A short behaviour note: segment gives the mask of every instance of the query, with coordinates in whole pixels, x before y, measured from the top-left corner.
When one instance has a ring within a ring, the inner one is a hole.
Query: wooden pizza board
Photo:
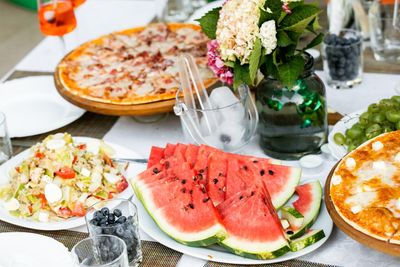
[[[381,252],[395,256],[400,256],[400,245],[394,244],[377,239],[363,233],[357,230],[347,223],[342,218],[336,210],[330,196],[330,187],[331,179],[336,168],[339,163],[339,161],[332,169],[326,180],[324,191],[324,200],[329,214],[336,226],[346,234],[355,240],[364,245]]]

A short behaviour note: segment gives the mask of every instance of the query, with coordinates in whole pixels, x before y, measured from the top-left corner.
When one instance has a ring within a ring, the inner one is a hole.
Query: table
[[[178,142],[184,140],[181,130],[179,120],[171,114],[162,121],[152,124],[141,124],[128,117],[116,118],[116,117],[97,115],[89,112],[75,122],[56,131],[67,131],[75,135],[84,135],[99,138],[103,138],[107,141],[124,145],[147,157],[151,145],[158,145],[163,146],[167,142]],[[153,19],[155,6],[153,1],[95,1],[90,1],[77,10],[78,24],[78,34],[67,36],[67,41],[76,44],[113,30],[137,26],[147,23]],[[383,254],[369,249],[357,243],[335,228],[328,242],[316,251],[297,260],[275,266],[320,266],[309,262],[321,263],[330,265],[367,266],[399,266],[398,259]],[[340,91],[327,88],[327,98],[331,107],[343,114],[351,112],[383,97],[394,95],[393,87],[396,82],[400,82],[400,76],[376,74],[369,74],[364,76],[364,82],[361,86],[351,90]],[[57,39],[46,38],[17,65],[11,76],[5,78],[15,78],[22,75],[31,75],[44,72],[51,72],[62,55],[55,49],[58,45]],[[217,264],[209,263],[186,256],[182,256],[178,253],[152,242],[146,241],[143,247],[146,257],[143,266],[175,266],[178,261],[178,266],[220,266]],[[366,71],[400,73],[400,66],[377,63],[366,53]],[[48,134],[33,137],[13,139],[16,153],[42,138]],[[244,154],[263,156],[262,152],[258,146],[256,137],[243,151]],[[334,161],[326,161],[324,171],[317,175],[307,175],[302,179],[320,179],[322,183]],[[80,238],[85,236],[85,228],[73,229],[79,232],[73,237]],[[106,17],[111,20],[93,20],[92,13]],[[71,235],[71,231],[54,234],[55,238]],[[147,236],[142,233],[142,240],[152,240]],[[297,166],[298,162],[285,162],[289,165]],[[18,229],[11,226],[7,229]],[[322,78],[323,73],[317,72]],[[386,88],[381,88],[383,83]]]

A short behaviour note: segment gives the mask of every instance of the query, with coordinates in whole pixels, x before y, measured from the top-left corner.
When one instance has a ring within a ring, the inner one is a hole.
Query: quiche
[[[149,25],[145,27],[131,29],[106,35],[82,45],[67,55],[60,63],[57,69],[58,81],[64,89],[83,98],[105,103],[127,105],[148,103],[175,98],[179,85],[179,73],[178,62],[180,54],[187,53],[193,56],[199,69],[200,76],[206,87],[216,82],[216,78],[207,66],[207,45],[208,39],[200,30],[200,26],[189,24],[163,24],[159,23]]]
[[[365,143],[355,150],[351,152],[343,158],[336,168],[331,179],[330,188],[330,196],[336,210],[343,219],[354,228],[368,235],[378,239],[396,244],[400,244],[400,130],[383,134]]]

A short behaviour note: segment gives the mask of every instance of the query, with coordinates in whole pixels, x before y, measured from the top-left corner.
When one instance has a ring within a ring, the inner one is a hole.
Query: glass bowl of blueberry
[[[344,29],[337,33],[328,33],[325,37],[322,46],[322,53],[324,60],[324,70],[327,80],[328,85],[337,89],[350,88],[362,82],[363,64],[363,40],[361,32],[350,29]]]
[[[139,231],[139,225],[136,205],[129,200],[125,199],[114,198],[110,200],[106,200],[98,202],[88,209],[86,216],[85,215],[88,230],[91,237],[99,235],[113,235],[122,239],[126,244],[130,266],[138,266],[142,259],[142,255]]]

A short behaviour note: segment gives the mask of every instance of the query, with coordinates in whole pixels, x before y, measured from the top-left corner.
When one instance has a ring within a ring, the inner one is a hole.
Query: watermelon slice
[[[147,166],[147,168],[149,168],[158,163],[163,159],[164,155],[164,148],[156,147],[158,146],[153,146],[151,149],[151,150]]]
[[[263,186],[254,185],[244,191],[238,193],[226,200],[218,206],[222,218],[222,222],[228,233],[228,237],[221,242],[220,244],[235,254],[250,258],[261,259],[268,259],[277,257],[282,255],[288,251],[290,251],[289,244],[286,239],[281,223],[271,203],[267,189]]]
[[[291,250],[294,252],[305,248],[317,242],[323,238],[325,237],[324,231],[322,229],[320,230],[310,230],[302,236],[299,238],[292,240],[290,243]]]
[[[215,148],[204,145],[201,145],[198,151],[196,161],[193,168],[195,172],[196,176],[198,176],[199,180],[199,182],[206,186],[207,184],[207,179],[208,171],[207,173],[208,165],[208,159],[209,155],[213,152],[218,152],[219,150]]]
[[[188,163],[181,161],[174,157],[171,157],[165,160],[164,166],[159,165],[155,165],[156,174],[152,168],[140,174],[133,179],[133,184],[136,194],[152,218],[163,231],[177,241],[190,246],[206,246],[222,241],[226,236],[226,232],[222,224],[218,213],[211,201],[203,185],[194,180],[194,172],[190,167]]]
[[[195,164],[197,159],[197,155],[199,150],[199,146],[193,145],[194,144],[189,144],[185,153],[185,156],[186,160],[189,164],[191,168],[193,168]]]
[[[173,154],[174,156],[174,150],[175,152],[176,145],[170,144],[168,143],[165,148],[164,153],[164,158],[168,158],[172,156]]]
[[[254,183],[264,182],[271,196],[272,202],[275,208],[278,209],[286,203],[290,199],[294,192],[297,185],[298,185],[301,175],[301,169],[287,166],[271,164],[269,159],[263,159],[240,156],[229,160],[228,165],[228,173],[226,181],[226,196],[227,198],[248,187]]]
[[[292,207],[283,207],[281,210],[281,215],[282,219],[286,219],[289,223],[292,231],[297,230],[302,226],[304,220],[304,216],[297,211],[297,210]]]
[[[290,239],[294,239],[299,237],[303,235],[314,223],[318,216],[321,204],[322,196],[322,189],[321,185],[319,181],[314,181],[309,183],[301,185],[296,187],[296,194],[298,195],[298,199],[293,203],[294,208],[300,213],[304,216],[303,222],[301,226],[298,230],[294,231],[293,235],[290,236]]]
[[[226,183],[227,167],[227,158],[226,154],[219,152],[212,152],[208,159],[208,168],[207,191],[215,207],[225,200]]]

